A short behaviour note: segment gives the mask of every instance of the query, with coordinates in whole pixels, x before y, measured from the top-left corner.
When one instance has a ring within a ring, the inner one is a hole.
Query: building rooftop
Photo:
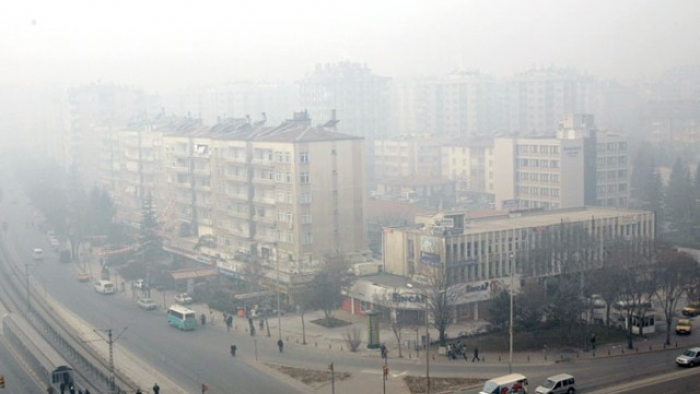
[[[637,215],[651,213],[647,211],[609,207],[584,206],[575,208],[556,210],[548,210],[513,212],[480,217],[466,213],[464,234],[474,234],[520,228],[544,227],[570,222],[582,222],[588,220],[594,220],[619,217],[627,217],[630,223],[637,221]],[[418,232],[429,232],[433,229],[417,224],[405,226],[396,226],[395,228]],[[441,212],[446,218],[455,212]]]
[[[563,222],[580,222],[588,220],[610,218],[625,216],[630,216],[631,220],[635,215],[647,213],[646,211],[608,207],[602,207],[587,206],[575,208],[558,210],[538,211],[516,213],[512,213],[504,215],[480,218],[471,218],[467,223],[467,228],[464,233],[477,233],[504,230],[514,228],[524,228],[546,226],[559,224]]]

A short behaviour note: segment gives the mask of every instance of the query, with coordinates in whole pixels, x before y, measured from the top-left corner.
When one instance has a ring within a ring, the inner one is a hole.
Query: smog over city
[[[697,381],[677,368],[699,366],[700,266],[700,0],[623,0],[343,1],[87,1],[9,0],[0,12],[0,392],[33,394],[148,393],[426,393],[535,394],[695,392]]]

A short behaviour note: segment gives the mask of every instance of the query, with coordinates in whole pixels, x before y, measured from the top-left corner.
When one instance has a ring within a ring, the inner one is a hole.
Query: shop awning
[[[171,273],[173,280],[181,280],[196,279],[214,276],[218,275],[217,274],[217,268],[214,267],[210,268],[202,268],[183,270],[172,272]]]

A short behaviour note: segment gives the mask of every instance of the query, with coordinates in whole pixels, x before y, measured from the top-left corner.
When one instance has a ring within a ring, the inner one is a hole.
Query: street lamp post
[[[513,351],[513,326],[514,322],[513,313],[513,303],[514,281],[514,271],[515,267],[513,259],[513,253],[510,253],[509,258],[510,256],[510,294],[509,323],[509,373],[512,373]]]
[[[280,280],[279,249],[275,248],[275,253],[277,273],[277,308],[278,330],[278,338],[280,341],[282,337],[281,332],[281,321],[280,298],[280,288],[281,284]]]

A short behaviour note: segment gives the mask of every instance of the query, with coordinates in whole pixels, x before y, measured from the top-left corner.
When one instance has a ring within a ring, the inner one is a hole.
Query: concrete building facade
[[[602,266],[605,262],[605,246],[616,240],[630,241],[641,249],[650,248],[655,239],[653,212],[603,207],[580,207],[569,209],[513,213],[474,218],[463,212],[440,213],[416,216],[414,225],[385,227],[383,237],[383,272],[407,278],[412,282],[424,286],[430,283],[429,277],[437,272],[450,279],[451,288],[458,289],[466,297],[458,309],[461,316],[478,318],[479,304],[490,298],[491,292],[512,284],[518,288],[521,277],[547,277],[567,272],[587,270]],[[394,292],[417,293],[413,286],[396,286]],[[472,291],[482,295],[469,301]]]

